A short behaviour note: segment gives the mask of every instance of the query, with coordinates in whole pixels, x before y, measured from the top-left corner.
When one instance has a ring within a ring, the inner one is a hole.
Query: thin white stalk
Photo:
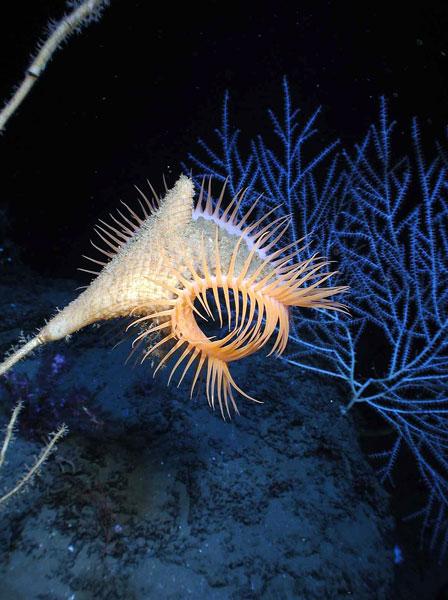
[[[60,439],[66,434],[68,430],[66,426],[62,425],[55,433],[51,434],[48,444],[43,448],[33,464],[16,484],[16,485],[0,498],[0,505],[8,501],[13,496],[21,492],[24,487],[31,482],[51,453]],[[10,443],[14,424],[20,410],[21,406],[17,405],[9,422],[5,439],[2,449],[1,457],[3,462],[9,443]],[[0,463],[0,468],[2,464]]]
[[[0,454],[0,469],[3,465],[5,460],[7,450],[12,438],[16,421],[19,413],[23,406],[20,401],[15,407],[12,414],[9,422],[7,426],[6,431],[5,437]]]
[[[95,15],[103,7],[108,3],[106,0],[85,0],[69,14],[63,17],[49,37],[43,44],[39,50],[36,56],[27,70],[24,78],[11,98],[0,112],[0,133],[4,130],[6,124],[21,104],[45,69],[49,61],[59,46],[74,32],[81,26],[86,24],[87,20]]]
[[[27,355],[40,345],[44,343],[42,339],[38,336],[36,336],[22,346],[17,350],[8,356],[4,361],[0,363],[0,376],[7,372],[12,366],[18,362]]]

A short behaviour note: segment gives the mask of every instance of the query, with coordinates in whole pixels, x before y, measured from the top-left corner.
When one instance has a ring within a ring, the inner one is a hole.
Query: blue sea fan
[[[383,359],[376,375],[363,378],[356,368],[356,360],[360,351],[359,344],[354,344],[352,362],[346,377],[351,387],[351,399],[347,408],[358,402],[366,402],[391,424],[396,432],[396,439],[389,451],[375,455],[386,461],[382,469],[382,479],[389,478],[399,450],[403,443],[412,451],[429,492],[429,501],[424,510],[424,531],[432,524],[431,547],[440,539],[442,556],[446,553],[448,541],[448,311],[448,203],[448,167],[437,153],[431,161],[426,161],[421,147],[418,123],[414,119],[411,130],[412,154],[395,159],[392,149],[394,124],[388,120],[386,101],[381,99],[379,125],[373,125],[353,156],[346,155],[350,176],[350,187],[346,196],[346,205],[333,233],[334,241],[340,249],[343,270],[348,276],[351,287],[354,314],[370,335],[380,339]]]
[[[239,131],[230,125],[229,96],[225,96],[221,127],[215,130],[218,140],[216,148],[200,140],[201,156],[190,154],[188,168],[194,168],[199,181],[204,175],[227,182],[232,196],[246,188],[243,212],[262,194],[258,209],[264,212],[282,203],[276,215],[291,213],[290,241],[298,242],[305,236],[309,243],[303,252],[303,259],[316,253],[337,260],[340,272],[337,283],[349,284],[352,289],[347,300],[353,317],[323,311],[294,311],[291,320],[291,343],[282,359],[298,367],[342,380],[347,386],[349,397],[344,412],[359,402],[371,406],[389,423],[395,433],[395,439],[389,450],[374,454],[381,462],[380,474],[383,480],[389,479],[403,444],[411,451],[428,490],[428,503],[423,509],[423,534],[431,532],[429,541],[432,548],[440,541],[440,557],[446,554],[448,543],[448,332],[448,174],[447,153],[439,150],[429,163],[424,159],[417,120],[413,122],[411,132],[412,152],[394,159],[394,123],[389,121],[386,101],[381,99],[379,121],[371,126],[363,140],[352,152],[338,151],[338,141],[313,152],[318,110],[299,123],[300,112],[293,108],[288,83],[283,81],[284,104],[282,117],[268,111],[277,143],[269,145],[261,135],[251,141],[244,154],[239,148]],[[373,355],[372,346],[380,349]]]

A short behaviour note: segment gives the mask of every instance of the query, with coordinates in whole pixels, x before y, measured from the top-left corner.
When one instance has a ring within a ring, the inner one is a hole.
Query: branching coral
[[[368,403],[393,426],[397,438],[389,450],[381,455],[387,461],[382,471],[383,479],[390,477],[400,446],[404,444],[412,451],[429,492],[428,504],[424,509],[424,530],[432,526],[430,545],[441,542],[441,555],[445,554],[448,547],[448,265],[447,257],[448,243],[448,170],[439,155],[427,162],[423,155],[417,121],[412,124],[413,155],[392,160],[393,129],[395,124],[388,120],[386,103],[382,99],[379,124],[372,127],[353,157],[346,156],[352,176],[346,209],[342,213],[334,232],[346,269],[351,265],[350,281],[357,294],[356,323],[373,339],[381,339],[382,364],[377,366],[378,374],[362,379],[362,369],[357,368],[356,358],[362,338],[354,338],[350,369],[346,369],[346,377],[351,386],[352,396],[347,408],[358,402]],[[410,198],[418,198],[418,203],[411,203]]]
[[[66,425],[61,425],[56,432],[50,434],[48,442],[43,448],[35,460],[32,466],[26,470],[24,474],[11,489],[4,493],[0,497],[0,506],[22,491],[28,485],[33,481],[33,479],[50,455],[55,449],[56,445],[67,432]],[[6,455],[13,438],[13,434],[17,419],[22,408],[22,404],[18,403],[14,409],[6,429],[5,436],[0,452],[0,472],[6,460]]]
[[[428,505],[423,509],[425,530],[432,525],[431,546],[440,540],[441,556],[445,554],[448,543],[448,312],[448,207],[447,203],[448,173],[445,150],[428,162],[424,160],[417,121],[413,122],[411,135],[413,150],[411,155],[393,159],[393,124],[388,119],[386,102],[382,99],[379,123],[372,125],[361,144],[351,153],[336,154],[334,142],[314,155],[309,149],[317,112],[300,126],[297,110],[293,109],[288,84],[284,80],[284,116],[269,113],[279,144],[273,149],[259,136],[245,155],[238,147],[239,131],[231,128],[226,95],[221,129],[216,130],[218,141],[217,148],[200,141],[201,155],[190,155],[190,163],[199,173],[228,179],[231,187],[247,186],[244,209],[249,207],[259,192],[263,191],[267,205],[280,201],[293,216],[287,235],[291,241],[312,231],[319,252],[330,257],[336,257],[351,289],[349,305],[353,318],[347,319],[339,313],[318,311],[292,316],[290,343],[282,358],[299,368],[335,378],[346,384],[350,395],[344,411],[358,403],[371,406],[393,427],[397,437],[390,450],[376,454],[376,458],[386,461],[381,470],[383,480],[390,477],[401,447],[405,444],[412,452],[429,493]],[[372,356],[374,347],[380,350]]]

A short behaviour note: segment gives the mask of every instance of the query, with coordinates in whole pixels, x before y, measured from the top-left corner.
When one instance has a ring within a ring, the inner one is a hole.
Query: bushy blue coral
[[[300,256],[305,259],[316,253],[337,260],[341,275],[336,283],[350,284],[351,292],[347,299],[352,317],[323,311],[295,311],[291,325],[291,343],[283,359],[298,367],[345,381],[350,394],[345,411],[359,402],[372,406],[395,430],[395,438],[389,450],[375,455],[381,462],[380,472],[383,480],[389,479],[403,444],[410,448],[428,491],[428,502],[423,511],[423,532],[431,531],[430,546],[440,543],[441,557],[446,554],[448,543],[448,174],[447,153],[439,150],[429,162],[423,155],[418,124],[415,119],[411,129],[409,154],[396,158],[394,131],[395,124],[389,120],[386,101],[382,98],[378,123],[371,125],[362,142],[351,151],[339,150],[338,141],[313,152],[318,111],[299,122],[299,111],[293,108],[288,83],[283,81],[284,103],[282,116],[268,112],[278,142],[273,148],[260,135],[251,142],[246,153],[241,152],[238,145],[240,132],[230,125],[229,96],[225,96],[221,127],[215,130],[219,141],[215,147],[200,140],[201,156],[190,154],[188,168],[193,168],[198,181],[208,175],[220,181],[226,180],[233,196],[243,188],[248,188],[241,210],[246,211],[259,195],[264,194],[257,211],[265,211],[281,203],[276,215],[292,214],[288,242],[310,241]],[[379,349],[373,357],[367,344],[373,340]]]

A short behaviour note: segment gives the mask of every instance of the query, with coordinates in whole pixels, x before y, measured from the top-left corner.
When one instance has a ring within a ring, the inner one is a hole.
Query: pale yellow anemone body
[[[98,248],[106,257],[106,261],[89,259],[103,267],[88,287],[72,302],[54,316],[22,352],[22,356],[36,345],[63,338],[91,323],[121,317],[134,317],[132,324],[139,332],[133,346],[144,346],[143,361],[155,351],[162,357],[156,370],[177,353],[170,377],[182,365],[181,381],[193,364],[195,369],[191,392],[202,370],[206,375],[206,397],[213,408],[217,403],[223,415],[236,406],[232,390],[254,400],[240,389],[230,374],[229,363],[255,353],[273,337],[271,353],[282,354],[288,342],[290,307],[344,310],[343,305],[330,299],[347,287],[322,287],[323,282],[334,274],[322,269],[329,263],[316,255],[306,260],[300,260],[301,249],[294,244],[280,245],[291,223],[288,216],[270,220],[274,208],[257,221],[250,223],[251,208],[242,218],[238,217],[244,194],[240,194],[223,210],[224,188],[215,206],[203,186],[195,207],[193,181],[183,175],[161,202],[154,203],[142,194],[142,218],[127,206],[128,214],[113,219],[113,225],[102,222],[96,230],[106,247]],[[203,330],[203,322],[216,318],[226,330],[222,338],[208,337]],[[15,363],[14,354],[0,366],[0,374]]]

